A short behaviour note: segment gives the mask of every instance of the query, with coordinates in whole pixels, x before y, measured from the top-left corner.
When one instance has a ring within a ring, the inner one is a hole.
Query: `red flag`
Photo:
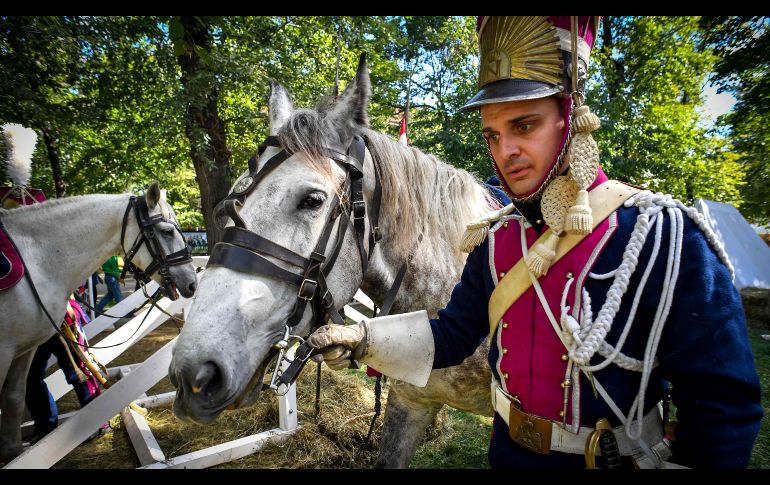
[[[406,146],[408,145],[407,134],[407,122],[406,115],[405,113],[401,124],[400,131],[400,135],[399,142]]]

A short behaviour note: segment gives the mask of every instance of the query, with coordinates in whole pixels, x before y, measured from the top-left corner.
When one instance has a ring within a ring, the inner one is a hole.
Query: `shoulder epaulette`
[[[513,203],[502,208],[492,211],[479,218],[472,221],[467,225],[461,243],[461,251],[469,253],[486,239],[491,224],[514,210]]]

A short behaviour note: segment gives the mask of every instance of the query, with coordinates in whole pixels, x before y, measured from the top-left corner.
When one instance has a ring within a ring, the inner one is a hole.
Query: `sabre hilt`
[[[603,430],[599,438],[599,446],[603,460],[603,469],[622,469],[623,467],[616,437],[612,431]]]
[[[619,451],[617,441],[607,418],[602,418],[597,421],[595,430],[591,432],[586,441],[585,448],[586,469],[596,469],[597,465],[596,461],[597,451],[601,451],[602,461],[602,468],[607,469],[621,469],[622,465]]]

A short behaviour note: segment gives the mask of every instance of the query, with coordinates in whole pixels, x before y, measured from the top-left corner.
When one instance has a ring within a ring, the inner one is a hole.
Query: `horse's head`
[[[197,287],[197,275],[190,256],[190,251],[172,207],[166,200],[165,191],[161,190],[158,183],[154,181],[146,191],[143,198],[133,198],[124,217],[122,241],[126,255],[126,264],[131,263],[143,270],[148,276],[166,288],[166,294],[175,300],[178,296],[177,291],[187,298],[192,297]],[[135,224],[129,223],[129,218],[135,219]]]
[[[372,161],[358,135],[368,124],[369,76],[363,55],[355,78],[338,99],[320,105],[316,110],[295,109],[286,88],[272,81],[269,98],[270,136],[262,147],[259,158],[250,163],[250,170],[241,176],[221,206],[229,217],[222,241],[214,249],[173,352],[169,375],[178,390],[173,409],[177,416],[203,423],[212,422],[222,410],[249,404],[259,396],[266,369],[278,353],[274,346],[287,335],[307,336],[329,312],[334,313],[351,299],[360,285],[373,240],[368,217],[354,221],[365,201],[368,207],[375,185]]]

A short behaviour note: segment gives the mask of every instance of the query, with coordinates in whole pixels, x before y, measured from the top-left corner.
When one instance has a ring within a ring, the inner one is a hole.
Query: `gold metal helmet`
[[[477,24],[480,53],[479,76],[479,92],[459,110],[464,111],[475,109],[484,104],[540,98],[563,92],[583,91],[581,83],[585,76],[600,17],[590,16],[512,16],[479,17]],[[578,76],[572,81],[573,63],[577,64]],[[573,51],[577,51],[577,58],[573,61]]]

